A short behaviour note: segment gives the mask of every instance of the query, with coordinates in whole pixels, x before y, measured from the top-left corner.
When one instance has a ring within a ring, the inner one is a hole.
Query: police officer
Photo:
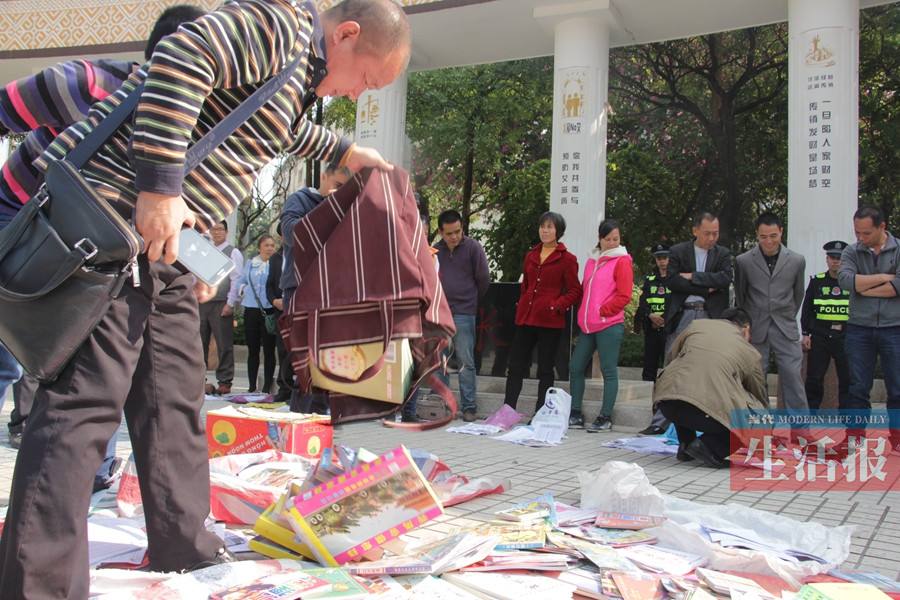
[[[643,329],[644,339],[644,348],[642,380],[655,382],[658,370],[665,356],[666,338],[665,322],[663,317],[670,291],[666,284],[670,252],[670,245],[663,243],[658,243],[650,248],[657,268],[644,278],[638,310],[634,320],[636,333]],[[664,432],[667,424],[661,413],[655,413],[652,425],[640,432],[645,435],[657,435]]]
[[[844,332],[849,316],[850,290],[840,288],[837,278],[841,263],[841,254],[848,244],[842,241],[831,241],[824,245],[828,270],[812,277],[807,288],[801,312],[802,346],[808,353],[805,389],[810,409],[819,409],[823,398],[823,381],[831,359],[835,361],[839,387],[839,408],[844,408],[848,400],[849,378],[849,369],[844,347]]]

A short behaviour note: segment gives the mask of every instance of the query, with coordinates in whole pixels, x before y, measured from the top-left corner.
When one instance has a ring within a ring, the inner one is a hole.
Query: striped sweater
[[[228,215],[249,195],[257,174],[271,159],[284,152],[321,160],[339,160],[350,146],[350,142],[304,118],[304,114],[315,99],[315,86],[326,73],[318,18],[312,3],[301,4],[287,0],[238,0],[185,25],[159,43],[149,64],[136,72],[115,93],[92,107],[87,119],[61,133],[34,165],[44,171],[49,161],[63,157],[142,81],[145,87],[133,120],[124,123],[82,170],[84,177],[125,215],[130,218],[139,190],[183,197],[190,208],[210,227]],[[290,81],[187,176],[183,174],[185,151],[259,87],[259,85],[300,55],[300,65]]]
[[[111,60],[78,60],[58,64],[32,76],[11,82],[0,90],[0,134],[29,132],[24,140],[10,156],[0,172],[0,214],[13,215],[38,189],[41,178],[32,163],[64,128],[85,118],[92,104],[103,99],[116,90],[138,65],[130,62]]]

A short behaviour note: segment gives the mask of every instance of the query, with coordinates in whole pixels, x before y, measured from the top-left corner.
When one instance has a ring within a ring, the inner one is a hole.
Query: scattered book
[[[409,549],[405,555],[385,558],[375,561],[348,563],[344,568],[351,573],[364,576],[385,574],[389,575],[422,574],[439,575],[446,571],[459,569],[483,560],[494,548],[498,538],[480,536],[469,533],[458,533],[447,538]]]
[[[813,583],[802,586],[795,598],[797,600],[889,600],[889,596],[874,586],[869,584],[849,583]]]
[[[594,524],[597,527],[615,529],[634,530],[638,530],[661,525],[666,519],[665,517],[611,512],[601,512],[597,514]]]
[[[249,540],[248,545],[251,550],[269,558],[278,559],[283,559],[304,560],[306,557],[290,549],[280,545],[260,535],[258,535]]]
[[[504,571],[517,570],[540,571],[559,571],[567,569],[571,566],[569,561],[565,556],[532,552],[514,551],[507,552],[495,552],[476,563],[462,568],[461,571]]]
[[[530,502],[518,504],[508,509],[494,513],[500,520],[510,521],[525,525],[537,524],[548,520],[552,523],[556,522],[555,503],[551,494],[545,494],[540,497]]]
[[[828,574],[850,582],[869,584],[874,586],[887,593],[900,593],[900,582],[891,579],[877,572],[868,572],[846,571],[832,570]]]
[[[285,513],[285,507],[288,500],[293,494],[299,493],[299,486],[289,486],[289,490],[259,516],[254,524],[253,529],[255,533],[278,546],[305,557],[315,559],[314,554],[308,546],[298,540]],[[258,541],[254,550],[272,558],[284,558],[280,556],[272,556],[259,550],[268,550],[271,546]]]
[[[329,582],[306,571],[296,571],[277,573],[260,578],[250,583],[240,584],[209,595],[209,600],[228,600],[234,598],[240,598],[244,600],[297,600],[301,598],[318,598],[320,594],[324,594],[331,591],[332,587]]]
[[[355,600],[370,596],[370,592],[367,586],[344,569],[338,568],[322,568],[320,569],[309,569],[305,572],[325,581],[329,584],[331,589],[326,592],[317,593],[313,595],[307,594],[302,595],[302,599],[313,598],[317,600]]]
[[[405,447],[401,446],[384,454],[371,462],[361,464],[347,473],[292,498],[288,507],[291,524],[301,541],[306,544],[321,564],[334,567],[362,558],[365,554],[443,514],[443,508],[430,486],[416,466]]]
[[[571,535],[617,548],[641,544],[652,544],[656,542],[656,537],[643,531],[633,531],[602,528],[590,526],[582,526],[578,528],[560,528],[560,530]]]
[[[529,526],[515,525],[505,525],[486,523],[468,530],[478,535],[486,537],[497,537],[498,541],[495,550],[542,549],[546,544],[547,529],[545,525],[533,525]]]
[[[660,600],[663,596],[663,592],[659,577],[645,574],[612,572],[611,576],[616,586],[618,593],[623,600]]]
[[[696,574],[699,580],[704,583],[714,592],[725,595],[732,595],[736,593],[754,594],[763,600],[776,598],[756,582],[751,579],[738,576],[733,574],[725,573],[703,568],[696,568]]]
[[[404,597],[408,600],[478,600],[479,597],[447,581],[433,577],[426,577],[426,578],[412,586]]]
[[[625,548],[621,551],[624,556],[639,566],[649,571],[679,576],[685,575],[706,564],[706,558],[697,555],[663,547],[647,545],[641,545]],[[718,581],[724,581],[724,577]],[[766,592],[761,587],[761,591]]]
[[[552,578],[536,575],[500,572],[496,573],[467,572],[463,573],[447,573],[441,578],[479,597],[494,600],[570,600],[577,589],[575,585],[564,583]]]

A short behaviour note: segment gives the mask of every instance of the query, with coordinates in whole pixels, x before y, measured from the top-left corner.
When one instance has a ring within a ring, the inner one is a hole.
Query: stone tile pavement
[[[828,526],[855,525],[851,554],[844,568],[874,570],[900,580],[900,561],[896,552],[900,544],[900,491],[876,493],[822,492],[817,493],[755,492],[734,492],[730,489],[728,472],[712,470],[678,462],[672,457],[637,454],[630,451],[600,447],[602,442],[631,433],[626,431],[592,434],[573,430],[563,445],[552,448],[529,448],[483,438],[446,433],[442,431],[412,432],[389,429],[372,422],[344,425],[336,428],[336,443],[363,447],[379,453],[400,444],[432,451],[456,471],[468,475],[502,475],[512,480],[512,489],[503,494],[484,497],[447,509],[447,514],[430,529],[444,531],[478,521],[491,520],[493,512],[516,502],[530,499],[545,491],[550,491],[560,500],[569,503],[578,502],[580,493],[576,473],[581,470],[594,470],[610,459],[638,463],[645,471],[650,481],[664,493],[686,499],[715,504],[736,503],[791,517],[801,521],[817,521]],[[8,445],[6,424],[12,403],[9,397],[0,417],[0,506],[6,506],[16,454]],[[126,458],[131,447],[124,426],[119,429],[117,453]],[[205,402],[204,411],[223,405],[221,401]],[[235,391],[246,389],[246,380],[237,379]]]

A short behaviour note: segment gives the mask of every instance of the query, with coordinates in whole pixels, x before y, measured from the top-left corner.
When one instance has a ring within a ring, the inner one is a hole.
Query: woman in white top
[[[268,332],[265,325],[265,315],[273,312],[273,308],[268,300],[266,292],[266,283],[269,271],[269,260],[276,250],[275,239],[269,235],[263,235],[257,240],[259,254],[246,263],[240,282],[243,286],[241,304],[244,308],[244,326],[245,338],[248,350],[247,367],[249,382],[248,392],[256,392],[261,347],[264,355],[264,381],[261,391],[265,393],[271,393],[276,367],[276,336]]]

